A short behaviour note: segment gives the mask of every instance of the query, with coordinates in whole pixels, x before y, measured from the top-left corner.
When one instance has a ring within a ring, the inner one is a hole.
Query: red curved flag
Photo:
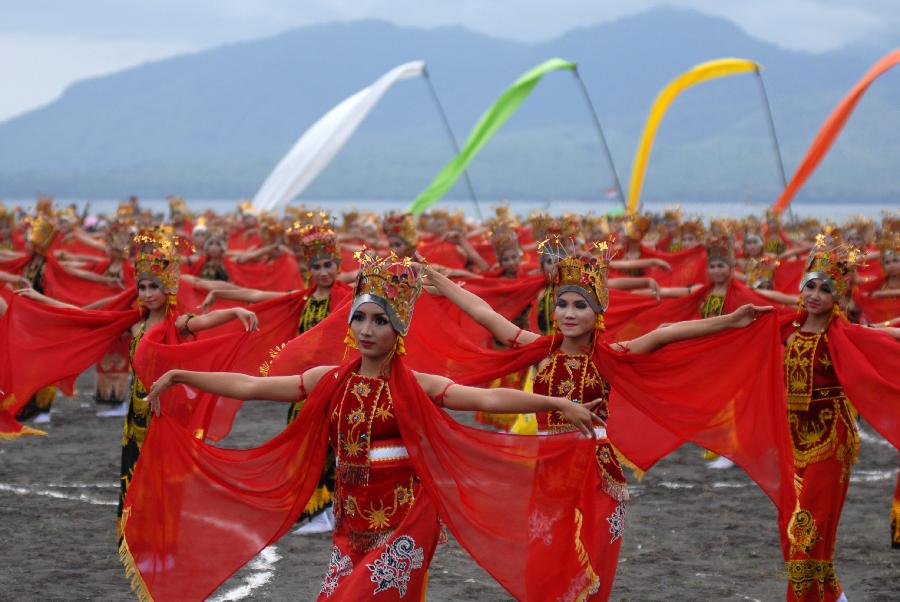
[[[814,140],[802,162],[789,183],[773,207],[774,211],[781,212],[785,210],[797,192],[817,167],[826,154],[837,137],[860,99],[874,80],[900,62],[900,48],[882,57],[865,75],[844,98],[828,117]]]

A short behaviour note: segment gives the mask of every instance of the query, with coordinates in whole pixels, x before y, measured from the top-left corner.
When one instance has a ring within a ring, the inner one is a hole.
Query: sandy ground
[[[92,374],[82,376],[75,399],[58,398],[49,435],[0,444],[0,600],[133,600],[115,550],[115,513],[122,419],[95,417],[96,405],[90,400]],[[687,445],[656,466],[641,482],[634,481],[632,502],[612,599],[623,601],[668,600],[783,600],[785,587],[773,506],[739,469],[715,471],[706,468],[697,448]],[[889,509],[897,472],[897,453],[869,428],[863,427],[864,438],[840,529],[836,568],[851,601],[900,600],[900,552],[889,549]],[[328,535],[302,537],[288,534],[220,588],[215,600],[314,600],[331,546]],[[429,600],[509,600],[509,596],[453,542],[439,548],[431,568]],[[262,441],[283,427],[285,405],[261,402],[247,404],[228,443],[245,447]]]

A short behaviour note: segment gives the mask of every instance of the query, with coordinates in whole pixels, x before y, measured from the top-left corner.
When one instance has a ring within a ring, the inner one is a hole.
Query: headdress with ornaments
[[[527,220],[530,225],[533,239],[539,241],[562,235],[560,224],[549,214],[542,212],[533,212],[528,216]]]
[[[302,253],[307,265],[321,258],[327,258],[336,261],[340,259],[334,230],[326,224],[322,225],[306,225],[300,230],[299,237],[299,241],[302,248]]]
[[[648,216],[639,214],[634,214],[626,217],[622,225],[623,234],[628,239],[640,241],[649,230],[651,226],[651,220]]]
[[[729,236],[718,236],[707,240],[706,244],[707,258],[708,263],[716,260],[720,260],[725,262],[732,267],[734,262],[733,239]]]
[[[815,279],[822,279],[829,283],[835,298],[841,298],[849,291],[852,274],[863,258],[862,251],[846,243],[836,244],[828,241],[825,235],[819,234],[816,238],[816,243],[810,254],[806,268],[800,284],[801,291],[809,281]]]
[[[415,221],[411,213],[388,213],[383,220],[383,230],[386,236],[399,238],[407,244],[407,246],[414,248],[418,245],[418,236]]]
[[[759,288],[770,287],[774,285],[775,270],[778,265],[778,261],[770,256],[763,256],[759,258],[751,258],[747,260],[744,271],[747,281],[751,288],[755,289]]]
[[[522,253],[518,241],[518,237],[515,229],[508,222],[498,222],[493,227],[490,233],[490,241],[496,254],[498,261],[506,251],[513,250],[518,254]]]
[[[28,240],[34,252],[42,255],[46,254],[53,242],[58,232],[53,216],[43,213],[39,213],[36,217],[30,218],[27,221],[29,227]]]
[[[173,234],[168,227],[161,226],[156,228],[141,230],[132,240],[132,254],[134,258],[135,274],[135,281],[150,280],[158,285],[166,293],[169,305],[174,305],[179,283],[181,251],[192,246],[182,239]]]
[[[239,213],[242,215],[249,215],[256,216],[259,214],[259,210],[253,205],[252,201],[241,201],[238,206]]]
[[[184,215],[188,214],[186,203],[182,196],[177,196],[169,195],[166,199],[169,207],[170,213],[173,217],[177,213]]]
[[[6,205],[0,201],[0,223],[7,223],[12,224],[14,221],[15,215],[13,211],[7,209]]]
[[[883,258],[900,254],[900,214],[886,214],[882,217],[881,233],[878,239],[878,245],[880,253]]]
[[[612,248],[613,239],[592,243],[591,254],[580,256],[568,254],[564,245],[557,239],[550,241],[545,240],[539,243],[542,252],[557,256],[556,272],[553,281],[556,298],[567,292],[575,292],[582,296],[596,313],[602,314],[609,305],[609,294],[607,283],[609,264],[615,254]]]
[[[421,293],[422,285],[419,272],[413,267],[408,257],[400,261],[393,252],[388,258],[375,257],[363,252],[356,252],[354,256],[360,264],[353,303],[350,314],[351,318],[360,305],[368,302],[374,303],[383,309],[388,316],[393,327],[401,336],[405,336],[409,331],[415,303]]]
[[[128,253],[131,240],[134,234],[133,229],[130,223],[124,220],[115,220],[110,223],[105,231],[105,235],[107,243],[112,250],[112,253],[120,257]]]

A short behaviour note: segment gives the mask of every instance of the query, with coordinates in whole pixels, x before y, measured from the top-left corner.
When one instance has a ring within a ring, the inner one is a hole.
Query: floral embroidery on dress
[[[424,551],[422,547],[417,547],[414,539],[407,535],[403,535],[386,545],[385,549],[374,563],[366,565],[371,573],[370,580],[377,585],[373,593],[377,594],[392,588],[398,589],[401,598],[405,597],[407,590],[412,570],[421,568],[424,560]]]
[[[529,516],[529,540],[534,541],[541,540],[545,545],[549,546],[552,542],[552,526],[555,520],[539,511],[536,511]]]
[[[612,543],[621,538],[625,529],[627,514],[627,509],[625,503],[619,503],[613,513],[606,519],[610,526],[609,530],[612,536],[610,543]]]
[[[351,574],[353,569],[352,561],[348,555],[342,555],[338,547],[334,545],[331,552],[331,558],[320,590],[320,594],[324,594],[326,597],[332,595],[336,589],[340,578]]]

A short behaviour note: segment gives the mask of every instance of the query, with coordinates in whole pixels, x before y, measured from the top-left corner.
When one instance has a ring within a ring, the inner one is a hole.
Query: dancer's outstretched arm
[[[309,369],[300,375],[274,377],[254,377],[240,373],[224,372],[201,372],[182,370],[171,370],[162,375],[152,386],[146,397],[155,415],[160,415],[159,399],[160,394],[173,385],[182,384],[221,396],[245,400],[268,400],[294,402],[305,398],[307,392],[312,390],[323,375],[333,368],[333,366],[323,366]]]
[[[579,404],[564,398],[551,397],[508,388],[495,388],[487,389],[460,385],[443,376],[421,373],[414,373],[418,381],[427,395],[439,405],[449,409],[465,411],[479,411],[495,413],[528,413],[558,410],[583,434],[594,437],[594,425],[603,426],[602,419],[589,411],[599,402]]]
[[[614,343],[610,345],[615,349],[622,351],[626,350],[632,353],[648,353],[672,343],[715,333],[732,328],[741,328],[747,326],[760,315],[775,309],[771,306],[758,306],[747,304],[728,314],[704,319],[684,321],[661,326],[650,332],[632,340]]]
[[[446,297],[482,326],[491,332],[498,341],[514,341],[519,344],[527,344],[539,338],[537,334],[527,331],[523,331],[517,326],[498,313],[485,301],[473,293],[464,289],[444,275],[430,267],[424,267],[424,284],[434,294]]]

